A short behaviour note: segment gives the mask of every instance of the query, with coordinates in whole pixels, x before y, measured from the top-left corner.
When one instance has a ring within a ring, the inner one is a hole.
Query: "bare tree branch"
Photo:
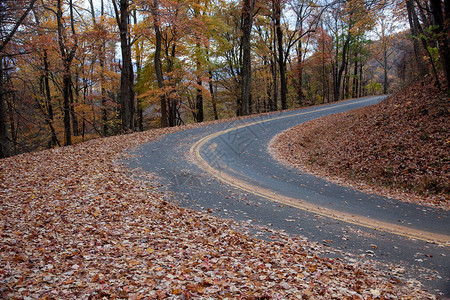
[[[10,41],[16,32],[27,16],[30,11],[32,10],[34,5],[37,0],[31,0],[30,4],[29,6],[16,23],[14,27],[5,39],[0,46],[0,53],[4,51],[3,50]]]

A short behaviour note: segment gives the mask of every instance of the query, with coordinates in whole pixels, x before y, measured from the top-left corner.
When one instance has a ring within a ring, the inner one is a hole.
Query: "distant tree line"
[[[430,77],[441,90],[449,90],[450,55],[449,50],[450,2],[438,0],[340,0],[332,1],[312,0],[87,0],[0,0],[0,158],[24,152],[73,144],[97,137],[235,116],[241,116],[329,102],[379,93],[388,93],[418,78]]]

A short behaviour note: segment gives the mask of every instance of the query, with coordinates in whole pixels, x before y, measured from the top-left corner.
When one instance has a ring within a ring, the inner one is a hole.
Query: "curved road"
[[[177,132],[166,136],[159,140],[145,145],[136,151],[137,157],[127,163],[132,168],[140,168],[147,172],[156,174],[168,191],[176,193],[181,205],[211,211],[218,216],[240,220],[248,220],[293,234],[300,234],[308,238],[345,252],[354,257],[367,258],[383,263],[394,263],[406,267],[407,275],[417,278],[432,292],[439,291],[450,297],[450,250],[450,224],[449,213],[442,210],[424,207],[378,196],[369,195],[340,186],[284,166],[273,159],[267,151],[268,142],[277,134],[286,129],[312,119],[369,105],[379,102],[384,97],[370,97],[300,110],[287,111]]]

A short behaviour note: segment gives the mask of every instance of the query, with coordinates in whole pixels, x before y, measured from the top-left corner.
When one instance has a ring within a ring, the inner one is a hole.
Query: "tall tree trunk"
[[[123,115],[123,121],[126,125],[121,127],[126,131],[128,130],[135,131],[135,108],[134,85],[134,75],[132,61],[131,41],[128,32],[128,21],[129,17],[128,6],[129,8],[128,0],[121,0],[121,49],[122,57],[121,88],[121,99]]]
[[[199,58],[197,56],[197,63],[196,61],[197,69],[197,79],[196,100],[196,108],[195,106],[196,112],[196,120],[199,124],[200,123],[204,121],[203,96],[202,84],[203,85],[201,74],[202,72],[202,66]],[[197,43],[196,47],[200,53],[200,43]]]
[[[154,61],[155,67],[156,79],[158,83],[158,87],[161,91],[160,99],[161,111],[161,127],[169,127],[169,121],[167,113],[167,109],[166,96],[165,92],[163,91],[164,87],[164,81],[162,73],[161,59],[162,39],[161,30],[159,27],[159,14],[158,1],[154,0],[151,9],[153,17],[153,26],[155,30],[155,35],[156,43]]]
[[[94,5],[94,0],[88,0],[90,8],[90,11],[91,17],[95,26],[96,23],[96,19]]]
[[[122,130],[125,132],[135,130],[135,116],[134,81],[134,77],[132,63],[131,43],[130,36],[128,32],[129,16],[129,7],[130,5],[129,0],[120,0],[120,12],[117,7],[116,0],[112,0],[115,11],[117,24],[119,28],[122,59],[121,72],[121,84],[120,88],[121,102]]]
[[[53,125],[54,121],[54,116],[50,86],[50,74],[47,48],[43,48],[43,74],[41,80],[41,93],[44,99],[44,103],[42,106],[38,99],[36,99],[38,106],[41,110],[44,116],[46,122],[50,129],[51,135],[50,139],[48,143],[48,148],[52,148],[58,145],[60,147],[61,145],[57,137],[55,129]],[[35,14],[35,19],[36,23],[40,28],[41,24],[40,19],[38,14]],[[41,34],[41,32],[38,33]]]
[[[11,151],[13,155],[17,154],[17,144],[18,146],[17,139],[17,131],[15,122],[14,117],[14,110],[12,103],[16,102],[15,101],[14,96],[15,98],[14,93],[12,95],[13,99],[6,104],[8,104],[8,108],[9,124],[11,137],[12,151]]]
[[[325,74],[325,39],[323,38],[321,39],[322,57],[322,87],[323,99],[323,103],[329,102],[329,97],[328,89],[329,91],[329,86],[327,78],[328,78],[328,74]],[[322,29],[323,28],[323,24],[321,24]]]
[[[356,98],[358,93],[358,57],[356,54],[354,65],[353,75],[352,90],[352,98]]]
[[[431,8],[435,25],[437,25],[435,32],[438,37],[439,53],[445,76],[447,84],[446,88],[448,93],[450,93],[450,49],[449,45],[450,19],[450,0],[445,0],[444,8],[445,14],[443,14],[442,6],[442,2],[439,0],[431,0]]]
[[[253,95],[250,91],[249,96],[248,106],[249,108],[249,114],[252,114],[253,100]]]
[[[271,62],[271,69],[273,81],[273,85],[271,101],[269,103],[270,111],[274,111],[278,110],[278,78],[277,65],[276,58],[275,56]]]
[[[142,63],[142,58],[141,53],[142,49],[142,45],[141,41],[137,41],[136,44],[135,58],[136,62],[136,70],[137,76],[136,81],[139,82],[141,73]],[[137,123],[135,127],[140,131],[142,132],[144,130],[143,123],[143,106],[142,99],[138,97],[137,102]],[[137,25],[138,21],[137,14],[136,9],[133,14],[134,24]]]
[[[382,62],[378,61],[382,66],[384,75],[383,78],[383,94],[387,94],[388,86],[388,74],[389,64],[388,57],[389,59],[388,50],[389,52],[388,45],[388,40],[387,42],[388,37],[386,35],[386,31],[387,29],[385,24],[384,21],[381,24],[381,34],[380,38],[382,49],[383,60]]]
[[[105,45],[101,45],[100,64],[100,82],[101,94],[102,116],[102,135],[107,137],[108,133],[108,120],[107,99],[106,87],[105,72],[105,57],[104,53],[105,49]]]
[[[169,104],[169,126],[177,126],[181,124],[182,122],[179,111],[178,99],[174,98],[175,97],[170,97],[168,102]],[[176,43],[172,43],[170,57],[167,53],[168,59],[168,67],[167,71],[170,75],[173,71],[173,62],[175,61],[176,57]],[[174,36],[176,36],[176,27],[174,27],[173,31]],[[170,84],[175,88],[173,83]]]
[[[272,52],[273,56],[271,60],[271,69],[273,81],[273,87],[272,100],[269,104],[270,111],[274,111],[278,110],[278,80],[277,59],[277,45],[275,35],[276,30],[274,25],[272,29],[273,50]]]
[[[164,90],[163,92],[164,87],[164,83],[163,79],[161,61],[162,41],[162,37],[159,25],[159,14],[158,1],[154,0],[152,5],[151,10],[153,17],[154,26],[156,43],[154,58],[155,71],[158,85],[158,87],[161,91],[160,99],[161,115],[161,127],[167,127],[169,126],[167,110],[166,96]]]
[[[272,77],[272,80],[269,80],[268,84],[267,95],[268,99],[267,103],[268,107],[267,106],[268,111],[274,111],[274,99],[273,95],[274,91],[274,84],[276,76],[276,71],[274,71],[274,63],[276,59],[275,57],[276,55],[274,47],[275,47],[275,43],[270,42],[268,46],[271,54],[268,58],[268,62],[267,62],[270,73]],[[271,29],[273,29],[273,26],[271,26]],[[271,30],[272,33],[275,31]],[[271,40],[269,36],[269,41]],[[272,37],[273,37],[273,33],[272,35],[271,33]]]
[[[266,92],[263,98],[264,104],[264,112],[270,111],[270,104],[272,100],[271,99],[272,87],[272,83],[268,76],[264,76],[264,84],[266,88]],[[265,55],[263,59],[264,61],[264,68],[266,71],[270,70],[270,58],[269,58],[266,56]]]
[[[424,37],[425,35],[422,27],[419,21],[417,14],[415,10],[413,10],[413,18],[415,26],[419,35],[418,35],[422,44],[423,48],[427,54],[431,65],[433,74],[435,78],[435,83],[439,89],[441,91],[441,87],[439,78],[432,54],[431,54],[429,49],[427,40]]]
[[[106,86],[105,71],[106,49],[106,45],[105,41],[101,40],[100,49],[99,61],[100,69],[100,83],[101,93],[102,115],[102,135],[107,137],[108,133],[108,120],[107,99]],[[101,24],[100,30],[105,31],[103,18],[104,14],[104,2],[105,1],[101,0],[100,4],[101,6],[101,11],[100,11],[102,19]],[[94,10],[92,13],[94,22],[95,22],[95,15]],[[93,0],[90,0],[93,6]]]
[[[62,59],[64,68],[63,73],[63,111],[64,119],[63,117],[64,129],[64,145],[71,145],[72,143],[71,122],[70,118],[71,114],[71,106],[70,99],[72,86],[71,73],[71,65],[77,48],[76,37],[74,34],[75,42],[70,49],[67,49],[67,45],[65,43],[66,38],[63,35],[63,23],[62,0],[57,0],[57,13],[56,11],[57,22],[58,40]]]
[[[349,65],[347,61],[344,71],[343,78],[344,78],[343,83],[344,99],[348,99],[349,97],[349,80],[350,76]]]
[[[65,134],[64,145],[72,145],[71,116],[71,100],[70,102],[72,82],[70,71],[70,65],[65,61],[65,69],[63,77],[63,102],[64,116],[63,120],[64,124],[64,130]]]
[[[211,68],[209,71],[209,88],[211,96],[211,100],[213,109],[214,119],[217,120],[218,120],[218,115],[216,99],[213,86],[213,74]]]
[[[0,65],[0,158],[4,158],[10,156],[11,154],[10,140],[8,136],[7,108],[5,97],[7,92],[4,89],[4,69],[3,62],[4,58],[1,56]]]
[[[203,91],[202,86],[203,85],[202,78],[203,68],[199,56],[202,53],[200,39],[199,40],[197,36],[197,41],[196,45],[197,51],[196,56],[197,78],[196,101],[196,120],[199,124],[200,123],[204,121],[203,95]],[[199,8],[200,7],[196,6],[194,8],[194,16],[196,19],[199,18],[200,13]]]
[[[362,97],[363,95],[363,65],[361,61],[359,68],[359,92],[358,97]]]
[[[251,74],[251,33],[253,22],[253,14],[256,0],[244,0],[242,10],[242,23],[241,27],[242,31],[241,43],[242,55],[242,71],[241,76],[242,80],[241,95],[241,107],[238,108],[240,115],[248,115],[250,112],[250,96]]]
[[[69,90],[70,100],[70,109],[72,124],[73,135],[78,137],[79,133],[78,126],[78,121],[75,112],[75,102],[73,94],[73,86],[72,88],[73,83],[71,75],[71,67],[73,60],[75,57],[76,46],[72,46],[74,47],[70,50],[70,63],[68,60],[69,66],[68,70],[70,77],[70,86]],[[74,15],[73,4],[73,0],[69,0],[70,23],[71,31],[75,43],[77,43],[77,39],[75,29]],[[78,93],[78,91],[76,88],[76,92]],[[77,80],[76,83],[78,84]]]
[[[65,61],[65,65],[63,79],[63,101],[64,115],[63,119],[64,125],[64,145],[71,145],[72,143],[72,137],[70,117],[70,93],[71,85],[70,66]]]
[[[144,131],[144,124],[143,103],[142,98],[138,98],[140,99],[137,99],[137,128],[140,132]],[[138,50],[136,56],[136,62],[137,80],[139,83],[141,70],[142,67],[140,50],[141,45],[139,43],[138,46],[136,46],[140,49]]]
[[[44,64],[44,74],[45,96],[46,102],[45,106],[47,111],[47,117],[46,119],[48,124],[51,131],[51,139],[49,145],[51,147],[57,146],[55,145],[61,146],[56,134],[53,124],[54,120],[54,116],[53,109],[51,101],[51,96],[49,78],[49,67],[47,54],[47,50],[44,50],[44,54],[43,58]]]
[[[383,94],[387,94],[388,88],[388,51],[387,46],[384,42],[383,49],[383,69],[384,73],[383,84]]]
[[[203,91],[200,87],[202,86],[202,80],[200,75],[198,75],[197,79],[197,83],[198,87],[196,93],[197,91],[196,98],[196,120],[199,124],[200,123],[204,121],[203,100]]]
[[[72,86],[69,90],[70,96],[70,109],[72,125],[72,132],[73,136],[79,136],[78,120],[76,115],[75,112],[75,98],[73,94],[73,90]],[[76,88],[76,98],[78,99],[79,94]],[[77,85],[78,83],[78,74],[75,79],[76,83]],[[73,85],[73,82],[71,77],[71,85]]]
[[[417,38],[418,36],[418,31],[414,21],[413,14],[414,16],[414,5],[413,0],[406,0],[406,4],[411,34],[414,38],[413,39],[413,46],[415,58],[417,65],[419,73],[420,78],[423,78],[426,74],[426,72],[420,51],[420,46]]]
[[[345,41],[343,46],[342,57],[342,61],[340,67],[338,67],[338,55],[336,55],[336,63],[334,73],[333,91],[334,93],[334,101],[340,101],[341,86],[343,74],[347,64],[347,51],[349,46],[350,40],[350,36],[348,36]]]
[[[81,134],[82,138],[82,142],[86,141],[85,140],[85,130],[86,124],[85,113],[83,110],[82,115],[82,132]]]
[[[274,0],[274,20],[275,24],[277,41],[278,45],[278,61],[280,73],[280,87],[281,105],[281,109],[283,110],[287,109],[287,86],[286,71],[285,58],[284,60],[283,34],[281,26],[281,0]]]
[[[302,43],[300,39],[298,43],[298,48],[297,53],[298,51],[297,58],[298,65],[297,72],[297,84],[296,88],[297,92],[297,97],[298,105],[301,106],[304,104],[304,97],[302,85],[303,85],[303,58]]]

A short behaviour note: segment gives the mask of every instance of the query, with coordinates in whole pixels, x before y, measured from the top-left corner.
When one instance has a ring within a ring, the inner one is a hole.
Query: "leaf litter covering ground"
[[[450,102],[448,97],[439,93],[433,85],[416,85],[400,92],[379,104],[310,121],[285,131],[274,138],[270,146],[272,154],[286,164],[345,185],[358,188],[366,192],[390,196],[400,200],[450,210],[450,147],[449,112]]]
[[[10,299],[154,299],[158,298],[195,299],[210,298],[214,299],[235,298],[255,299],[322,298],[332,299],[435,298],[420,288],[420,284],[413,279],[407,280],[402,277],[406,270],[394,265],[389,273],[375,268],[370,261],[360,262],[354,260],[345,264],[341,259],[325,259],[323,246],[309,242],[300,237],[290,237],[282,232],[272,231],[276,242],[263,241],[249,236],[245,228],[234,222],[217,218],[205,212],[197,212],[174,205],[149,182],[131,176],[130,171],[116,162],[126,156],[126,151],[179,129],[165,129],[95,140],[73,146],[16,156],[0,161],[1,236],[0,249],[0,296]]]

